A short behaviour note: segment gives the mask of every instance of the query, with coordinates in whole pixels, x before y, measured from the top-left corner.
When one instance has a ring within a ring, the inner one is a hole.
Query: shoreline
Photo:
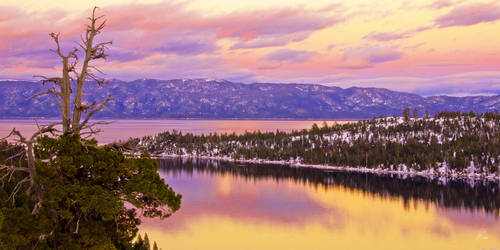
[[[129,121],[160,121],[164,120],[167,121],[171,120],[194,121],[314,121],[347,122],[357,122],[357,121],[373,119],[374,118],[195,118],[143,118],[138,117],[136,118],[109,118],[103,117],[101,118],[92,119],[92,121],[116,121],[120,120]],[[61,117],[19,117],[17,118],[0,118],[0,122],[5,121],[32,121],[36,120],[43,121],[59,121]]]
[[[354,167],[334,166],[318,164],[307,164],[298,162],[284,161],[276,161],[260,159],[234,159],[230,157],[221,156],[181,155],[173,155],[167,154],[153,155],[150,157],[155,159],[170,158],[199,159],[218,160],[230,162],[241,163],[267,164],[274,165],[281,165],[300,168],[311,168],[325,170],[329,170],[360,173],[367,173],[379,175],[402,175],[404,178],[417,176],[426,178],[431,180],[444,178],[445,183],[448,179],[455,180],[478,181],[485,181],[500,182],[500,175],[491,174],[489,175],[480,174],[450,173],[444,175],[433,170],[420,171],[416,171],[412,169],[408,171],[383,169],[379,168]]]

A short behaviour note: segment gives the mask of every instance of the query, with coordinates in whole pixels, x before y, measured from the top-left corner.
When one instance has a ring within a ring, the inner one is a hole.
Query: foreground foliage
[[[80,137],[91,137],[100,131],[95,125],[108,123],[102,121],[92,122],[91,118],[97,112],[101,110],[111,101],[109,97],[100,102],[95,100],[90,102],[83,97],[97,93],[86,93],[85,85],[90,81],[95,81],[100,85],[107,82],[96,74],[101,72],[93,62],[108,58],[106,51],[111,42],[99,42],[95,39],[103,30],[106,25],[105,17],[95,14],[98,8],[94,7],[85,30],[75,48],[66,52],[61,47],[58,33],[49,33],[56,46],[54,50],[61,62],[61,74],[57,76],[37,76],[45,86],[43,91],[35,94],[31,98],[47,95],[53,97],[61,114],[61,120],[47,125],[36,124],[38,129],[31,137],[24,135],[14,127],[6,138],[17,144],[11,145],[4,141],[0,143],[0,238],[0,249],[149,249],[151,245],[139,241],[133,243],[141,216],[166,218],[179,209],[181,196],[175,193],[160,177],[157,172],[157,161],[151,159],[146,155],[134,159],[125,157],[119,150],[110,146],[97,146],[97,141],[84,139]]]
[[[136,236],[140,222],[140,216],[166,218],[179,209],[181,197],[172,190],[157,173],[158,162],[143,154],[140,158],[127,158],[119,151],[107,146],[97,146],[96,142],[80,139],[78,135],[73,134],[52,138],[46,136],[39,138],[35,147],[37,177],[35,181],[43,190],[42,205],[34,215],[32,211],[33,203],[25,188],[12,197],[12,192],[18,180],[23,178],[23,173],[16,172],[10,181],[2,183],[3,187],[0,191],[0,249],[145,249],[139,244],[134,244],[133,240]],[[0,160],[3,161],[16,150],[23,150],[17,147],[0,153]],[[0,147],[7,148],[8,144],[2,141]],[[24,161],[18,161],[21,165]]]
[[[362,167],[372,169],[382,169],[400,171],[426,171],[440,175],[461,174],[477,174],[486,175],[499,173],[500,151],[500,115],[495,113],[476,114],[472,113],[440,112],[433,118],[392,117],[367,120],[346,124],[329,126],[325,124],[321,127],[314,125],[311,129],[286,133],[278,131],[266,133],[256,132],[241,135],[231,134],[215,134],[196,136],[172,131],[129,141],[157,155],[180,155],[191,156],[224,157],[240,160],[266,160],[287,163],[317,164],[335,166]]]

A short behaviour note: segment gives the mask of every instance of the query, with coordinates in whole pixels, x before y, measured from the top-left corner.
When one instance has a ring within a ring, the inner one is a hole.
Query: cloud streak
[[[363,37],[365,39],[382,42],[394,40],[404,39],[409,38],[413,36],[417,33],[432,29],[434,27],[430,26],[422,26],[415,29],[413,29],[398,33],[399,32],[371,32]]]
[[[104,8],[110,23],[110,30],[134,30],[139,31],[146,35],[153,33],[160,33],[169,30],[173,33],[183,33],[190,36],[202,33],[205,34],[209,33],[214,35],[213,39],[217,40],[227,38],[234,39],[238,42],[233,45],[231,49],[256,48],[275,46],[282,46],[292,42],[300,42],[307,38],[311,33],[339,23],[345,20],[341,13],[332,8],[315,9],[299,8],[284,8],[254,11],[241,11],[222,15],[206,16],[194,11],[187,11],[184,5],[180,4],[161,3],[159,4],[137,4]]]
[[[298,50],[284,49],[280,49],[269,53],[262,57],[263,60],[277,61],[281,61],[293,63],[302,63],[308,61],[315,53],[311,52]]]
[[[341,61],[338,67],[348,69],[363,69],[372,67],[376,64],[400,59],[404,55],[400,52],[384,46],[362,46],[360,47],[350,48],[345,51]]]
[[[436,19],[436,25],[442,28],[446,27],[457,26],[468,26],[486,22],[492,22],[500,19],[500,6],[496,3],[492,2],[490,3],[474,3],[456,7],[446,14]]]
[[[408,33],[403,33],[385,32],[371,32],[362,38],[377,41],[386,41],[403,39],[411,37],[412,36]]]
[[[427,6],[428,8],[433,9],[440,9],[448,7],[453,6],[454,2],[449,0],[437,0]]]
[[[430,77],[406,76],[385,77],[356,79],[353,75],[349,77],[325,84],[325,85],[330,86],[351,87],[355,86],[362,87],[374,87],[387,88],[393,90],[420,94],[425,96],[445,94],[458,96],[489,95],[500,94],[500,72],[496,71],[486,71],[482,72],[471,72]]]

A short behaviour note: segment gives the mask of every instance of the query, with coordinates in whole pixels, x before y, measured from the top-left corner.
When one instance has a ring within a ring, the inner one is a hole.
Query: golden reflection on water
[[[253,180],[227,174],[213,175],[195,172],[192,176],[162,174],[175,190],[184,195],[181,210],[165,221],[155,220],[145,220],[140,232],[145,233],[163,249],[455,249],[500,249],[500,223],[497,217],[480,212],[470,212],[453,209],[438,208],[431,204],[417,201],[406,207],[400,198],[382,198],[376,195],[369,195],[361,191],[334,186],[317,186],[286,180],[263,179]]]

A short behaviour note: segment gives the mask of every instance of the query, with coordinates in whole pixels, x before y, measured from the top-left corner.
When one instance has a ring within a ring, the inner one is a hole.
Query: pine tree
[[[126,157],[122,152],[112,145],[99,146],[95,140],[85,140],[82,135],[93,135],[96,131],[88,121],[92,115],[104,107],[108,99],[99,104],[83,104],[81,97],[88,93],[83,93],[83,84],[90,79],[100,82],[98,78],[87,70],[89,61],[107,57],[104,51],[106,43],[93,44],[93,38],[102,31],[105,22],[97,23],[102,17],[95,16],[95,7],[81,45],[85,52],[84,65],[80,73],[74,72],[76,61],[75,49],[64,56],[59,45],[58,34],[50,34],[57,45],[56,52],[63,61],[63,76],[58,78],[43,78],[47,82],[52,82],[60,88],[53,87],[46,94],[54,94],[59,96],[62,117],[60,122],[45,126],[41,126],[38,132],[28,138],[23,137],[20,132],[14,129],[11,134],[25,147],[4,159],[0,158],[0,180],[3,184],[0,189],[0,248],[5,249],[134,249],[138,245],[134,242],[140,221],[136,213],[139,208],[145,217],[166,218],[180,208],[181,196],[173,191],[158,174],[158,163],[146,153],[137,158]],[[74,98],[68,105],[72,92],[67,89],[73,79],[68,77],[69,72],[76,74]],[[55,125],[62,125],[63,132],[59,134]],[[69,114],[69,107],[74,107],[73,119]],[[88,111],[86,118],[81,118],[83,111]],[[74,59],[74,63],[69,63],[68,59]],[[7,146],[14,150],[18,147]],[[138,242],[142,241],[139,235]]]
[[[410,115],[410,108],[406,107],[408,108],[404,108],[402,114],[403,117],[406,123],[409,119]]]
[[[145,233],[144,240],[144,245],[148,248],[146,249],[150,250],[150,243],[147,233]]]

